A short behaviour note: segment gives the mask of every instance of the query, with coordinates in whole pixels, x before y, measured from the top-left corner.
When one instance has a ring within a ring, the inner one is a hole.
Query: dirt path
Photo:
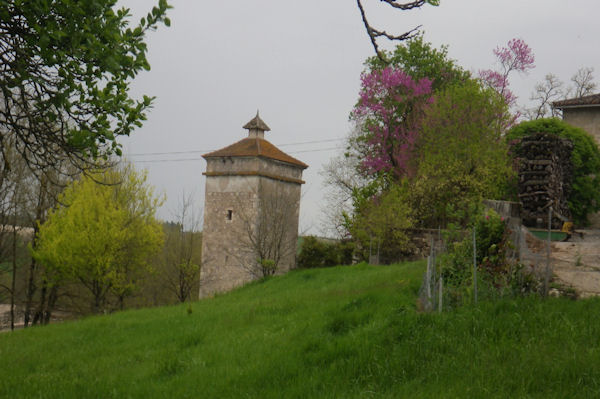
[[[581,297],[595,296],[600,295],[600,230],[583,230],[580,235],[574,235],[569,242],[558,242],[552,243],[552,256],[551,256],[555,279],[562,283],[573,287]]]

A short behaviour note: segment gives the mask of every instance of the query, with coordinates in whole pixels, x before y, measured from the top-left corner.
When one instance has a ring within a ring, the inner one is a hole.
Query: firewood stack
[[[519,198],[522,203],[522,218],[525,225],[531,227],[546,227],[548,222],[548,207],[553,206],[552,229],[560,229],[564,221],[572,219],[568,208],[567,199],[570,193],[573,173],[571,159],[571,154],[573,146],[570,140],[562,139],[555,135],[546,133],[538,133],[519,140],[513,148],[518,160]]]

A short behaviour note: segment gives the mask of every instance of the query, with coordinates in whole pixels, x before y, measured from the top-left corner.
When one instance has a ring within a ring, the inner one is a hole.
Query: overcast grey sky
[[[356,100],[363,63],[373,52],[354,0],[261,0],[228,2],[216,0],[169,0],[174,7],[169,13],[171,28],[162,27],[148,35],[150,70],[138,76],[133,85],[132,95],[152,94],[157,98],[144,126],[122,141],[125,155],[139,167],[147,169],[150,183],[167,195],[167,201],[158,214],[163,219],[171,219],[182,193],[194,193],[200,208],[204,201],[204,172],[206,165],[200,154],[229,145],[247,135],[242,127],[260,109],[261,117],[272,128],[265,137],[286,152],[308,164],[301,208],[300,229],[319,234],[323,187],[319,172],[329,159],[341,151],[342,140],[350,130],[348,116]],[[465,68],[473,71],[494,67],[493,48],[519,37],[529,44],[536,56],[536,68],[528,76],[512,76],[511,85],[521,104],[526,103],[534,85],[550,71],[566,82],[580,66],[595,67],[595,76],[600,77],[600,52],[598,46],[600,35],[600,2],[596,0],[442,0],[439,7],[428,6],[412,11],[396,11],[376,0],[363,0],[371,25],[399,34],[420,24],[426,40],[437,46],[449,45],[449,55]],[[132,9],[136,21],[152,7],[154,0],[121,0],[121,4]],[[384,48],[393,47],[381,40]]]

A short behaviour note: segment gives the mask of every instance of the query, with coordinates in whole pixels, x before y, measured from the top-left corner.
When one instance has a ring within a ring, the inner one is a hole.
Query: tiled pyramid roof
[[[266,140],[256,137],[247,137],[233,144],[219,150],[208,153],[203,155],[204,158],[219,157],[261,157],[281,161],[306,169],[308,165],[286,154]]]

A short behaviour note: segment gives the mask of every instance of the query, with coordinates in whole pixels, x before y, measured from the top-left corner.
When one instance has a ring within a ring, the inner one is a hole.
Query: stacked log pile
[[[571,218],[567,203],[567,199],[570,193],[573,173],[571,159],[571,154],[573,146],[570,141],[549,133],[538,133],[521,139],[513,148],[518,160],[519,198],[522,204],[522,218],[525,225],[531,227],[546,227],[548,222],[548,209],[551,205],[555,213],[552,218],[552,229],[560,229],[564,221]]]

